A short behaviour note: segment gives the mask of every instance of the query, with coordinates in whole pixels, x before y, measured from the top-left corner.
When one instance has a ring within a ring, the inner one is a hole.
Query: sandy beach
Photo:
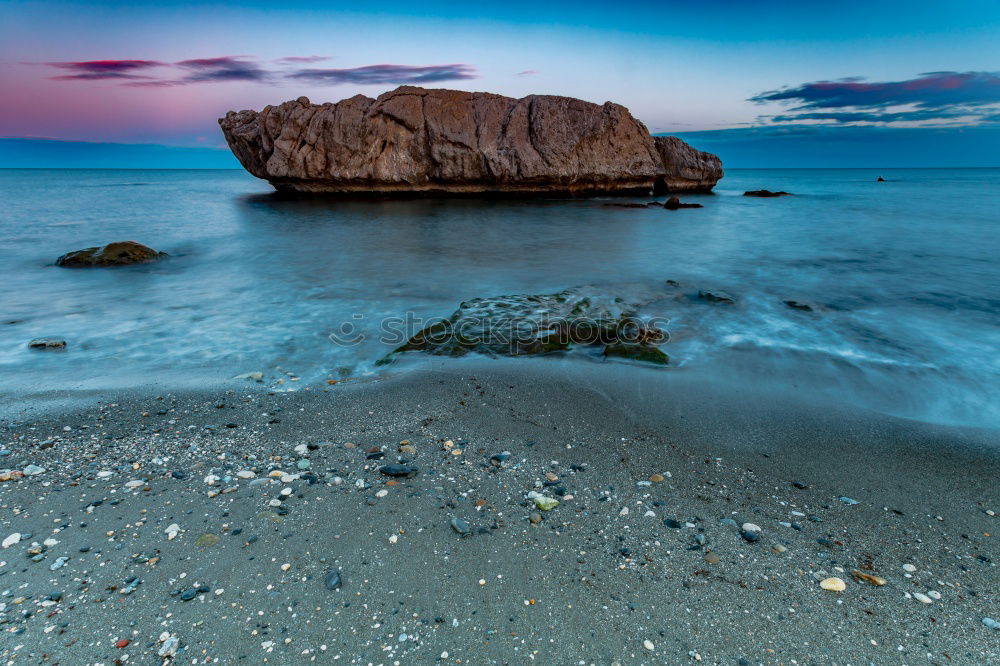
[[[525,664],[999,664],[996,539],[1000,456],[994,432],[933,426],[807,400],[809,395],[734,388],[684,372],[662,373],[628,365],[564,364],[542,361],[450,361],[423,369],[278,393],[248,380],[209,390],[94,391],[4,396],[0,501],[0,654],[7,663],[86,664],[157,663],[172,655],[176,663]],[[845,583],[841,593],[820,586],[833,577]]]

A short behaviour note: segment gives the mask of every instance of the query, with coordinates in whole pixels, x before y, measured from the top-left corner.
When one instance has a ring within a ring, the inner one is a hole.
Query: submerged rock
[[[133,241],[112,242],[104,246],[87,248],[62,255],[56,261],[57,266],[74,268],[119,266],[152,262],[169,255]]]
[[[783,191],[771,191],[764,189],[760,190],[750,191],[745,191],[743,196],[756,197],[762,197],[766,198],[769,197],[790,196],[791,193]]]
[[[605,355],[631,358],[663,364],[667,357],[655,347],[667,338],[662,331],[634,317],[636,306],[616,297],[602,299],[587,295],[580,290],[570,289],[559,293],[544,295],[514,295],[491,298],[478,298],[464,302],[450,317],[425,327],[380,362],[390,362],[394,354],[411,351],[423,351],[434,355],[461,356],[474,352],[494,356],[538,355],[569,350],[574,346],[606,346]]]
[[[615,344],[606,346],[605,347],[602,354],[606,357],[624,358],[644,362],[665,365],[669,364],[669,356],[659,348],[651,345],[633,344]]]
[[[786,305],[790,308],[803,311],[813,311],[814,308],[809,304],[804,302],[793,300],[785,300],[784,303]]]
[[[28,347],[34,349],[65,349],[67,345],[65,340],[57,338],[37,338],[29,341]]]
[[[700,290],[698,293],[698,298],[710,302],[731,305],[737,302],[735,298],[727,292],[720,290]]]
[[[373,99],[359,95],[331,104],[314,105],[305,97],[260,110],[231,111],[218,121],[233,154],[251,174],[269,181],[276,189],[300,192],[391,194],[538,194],[581,195],[597,193],[648,194],[650,190],[707,191],[722,177],[721,162],[715,156],[695,150],[676,137],[654,137],[625,107],[609,102],[600,105],[568,97],[533,95],[516,99],[495,94],[403,86]]]
[[[668,199],[663,205],[666,210],[675,210],[683,208],[703,208],[702,204],[692,203],[681,203],[678,197],[674,196]]]

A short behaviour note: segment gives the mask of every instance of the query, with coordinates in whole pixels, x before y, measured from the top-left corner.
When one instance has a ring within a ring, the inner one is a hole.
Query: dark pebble
[[[329,590],[334,590],[339,589],[342,585],[342,578],[340,572],[335,570],[330,570],[327,574],[324,581],[325,586]]]
[[[419,471],[416,466],[400,464],[391,464],[380,467],[380,472],[386,476],[411,478],[415,476]]]

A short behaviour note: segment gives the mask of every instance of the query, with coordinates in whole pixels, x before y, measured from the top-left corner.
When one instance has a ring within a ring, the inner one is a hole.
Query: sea
[[[747,388],[776,386],[908,419],[993,429],[1000,427],[1000,169],[730,169],[713,194],[681,196],[703,208],[675,210],[607,205],[653,198],[347,200],[285,197],[241,170],[0,170],[0,394],[156,386],[229,385],[240,390],[253,380],[232,378],[257,371],[271,390],[305,390],[458,361],[416,352],[387,356],[408,336],[470,299],[553,294],[569,290],[598,301],[627,304],[665,330],[669,366],[654,368],[667,381],[678,373],[696,373]],[[139,241],[171,256],[157,263],[112,269],[65,269],[54,263],[65,252],[121,240]],[[633,361],[605,359],[597,348],[582,348],[522,361],[601,372],[633,366],[645,376],[653,370]],[[30,349],[27,342],[43,336],[67,340],[64,351]],[[779,198],[745,198],[743,191],[765,188],[793,193]]]

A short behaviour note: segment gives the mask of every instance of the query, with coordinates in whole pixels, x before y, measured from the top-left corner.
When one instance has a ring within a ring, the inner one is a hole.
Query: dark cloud
[[[893,82],[866,82],[857,78],[807,83],[797,87],[760,93],[749,100],[760,103],[773,101],[799,103],[798,109],[823,109],[849,107],[882,107],[895,105],[912,104],[922,108],[941,108],[958,104],[977,105],[1000,103],[1000,72],[932,72],[909,80]]]
[[[332,69],[311,68],[305,69],[268,68],[249,56],[222,56],[209,58],[190,59],[172,63],[144,60],[116,60],[44,63],[69,72],[52,78],[60,80],[83,79],[119,79],[123,85],[131,87],[170,87],[209,82],[237,81],[263,83],[278,83],[282,81],[305,81],[315,84],[419,84],[476,78],[475,68],[466,64],[453,64],[421,66],[382,64],[352,68]],[[315,63],[329,58],[325,56],[287,56],[272,62],[287,65]],[[162,66],[174,68],[173,76],[156,77],[144,73],[147,69]]]
[[[270,73],[254,62],[239,56],[225,56],[221,57],[187,60],[176,63],[176,65],[192,72],[182,79],[182,83],[237,81],[265,81],[270,77]]]
[[[307,64],[325,61],[332,59],[328,56],[291,56],[279,58],[273,61],[277,63],[300,64]]]
[[[44,64],[51,67],[71,72],[69,73],[50,77],[56,80],[91,80],[114,79],[132,79],[149,78],[148,76],[136,73],[155,67],[161,66],[165,63],[148,60],[98,60],[90,61],[50,62]]]
[[[926,73],[909,80],[889,82],[868,82],[858,77],[829,81],[814,82],[755,95],[749,100],[758,103],[778,102],[793,105],[787,113],[764,118],[772,122],[828,121],[839,123],[893,123],[906,122],[931,123],[966,118],[970,123],[986,120],[1000,103],[1000,72],[957,72],[943,71]]]
[[[775,115],[766,117],[769,121],[777,123],[808,121],[832,121],[840,123],[882,123],[905,122],[944,121],[973,116],[979,117],[976,111],[965,109],[925,109],[921,110],[891,112],[869,111],[826,111]]]
[[[289,78],[297,80],[306,80],[314,83],[331,84],[349,83],[362,84],[392,84],[427,83],[454,80],[466,80],[476,78],[475,70],[471,65],[459,64],[417,66],[386,64],[380,64],[353,68],[339,69],[304,69],[291,74]]]

